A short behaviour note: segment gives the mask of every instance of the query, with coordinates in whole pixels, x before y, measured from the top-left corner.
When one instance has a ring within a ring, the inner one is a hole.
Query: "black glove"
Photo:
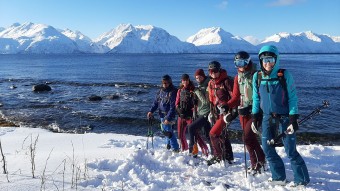
[[[178,106],[179,107],[176,107],[177,114],[180,116],[183,114],[183,109]]]
[[[297,121],[299,117],[299,115],[297,114],[293,114],[295,115],[289,115],[289,121],[291,125],[292,125],[295,132],[299,129],[299,126]]]
[[[257,114],[252,114],[252,123],[251,127],[253,132],[257,134],[259,133],[258,130],[259,126],[260,127],[262,123],[262,114],[260,113],[255,113]]]

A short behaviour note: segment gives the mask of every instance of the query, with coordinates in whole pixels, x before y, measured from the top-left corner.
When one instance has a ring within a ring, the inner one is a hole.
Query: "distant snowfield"
[[[304,145],[298,146],[298,150],[305,160],[311,177],[311,183],[306,187],[291,188],[292,182],[285,186],[271,186],[266,182],[270,175],[269,170],[255,177],[251,176],[245,179],[243,144],[233,144],[235,159],[235,164],[231,166],[225,166],[221,164],[216,164],[208,167],[202,159],[193,159],[186,153],[173,153],[164,149],[164,140],[160,137],[154,137],[154,143],[155,147],[154,151],[146,150],[146,137],[134,136],[108,133],[104,134],[63,134],[53,133],[42,129],[3,127],[0,130],[0,138],[9,174],[7,179],[5,174],[0,174],[0,190],[20,190],[24,191],[49,190],[152,190],[156,191],[163,190],[246,190],[276,190],[280,191],[291,190],[340,190],[340,146]],[[36,179],[32,177],[29,147],[37,138],[35,162],[36,167],[35,174]],[[287,158],[282,148],[277,148],[279,155],[283,157],[286,165],[287,179],[293,181],[293,175]],[[0,163],[1,173],[3,170],[3,162],[0,154]]]

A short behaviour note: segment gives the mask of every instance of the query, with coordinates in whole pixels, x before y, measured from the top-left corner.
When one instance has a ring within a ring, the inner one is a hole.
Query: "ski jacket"
[[[229,82],[228,77],[226,70],[222,69],[220,72],[220,76],[218,78],[210,80],[208,86],[209,97],[209,101],[215,106],[229,105],[228,104],[228,102],[231,98],[232,93],[233,89],[233,82],[231,83]]]
[[[287,87],[287,92],[285,92],[285,88],[281,84],[278,79],[277,74],[280,67],[280,60],[278,54],[276,61],[276,63],[273,68],[269,75],[265,75],[264,71],[259,72],[258,74],[253,75],[253,104],[252,113],[255,114],[259,113],[261,108],[264,114],[268,115],[273,113],[277,114],[286,115],[291,115],[298,114],[298,100],[297,96],[296,89],[292,75],[286,70],[284,72],[284,77],[286,81]],[[261,76],[261,80],[258,88],[258,75],[262,75]]]
[[[254,73],[256,73],[256,66],[257,65],[253,64],[249,67],[251,67],[248,71],[242,72],[238,72],[238,74],[234,79],[234,85],[233,90],[232,99],[228,101],[228,105],[229,107],[233,107],[238,106],[238,109],[242,109],[244,108],[251,107],[252,105],[252,97],[253,91],[252,82]]]
[[[194,91],[197,101],[197,113],[199,116],[203,116],[208,115],[210,111],[210,107],[209,96],[207,89],[210,78],[208,77],[206,77],[204,81],[201,84],[200,82],[197,88],[196,87]]]
[[[194,84],[190,81],[187,87],[182,86],[178,89],[176,99],[175,105],[177,109],[178,108],[183,112],[179,113],[182,114],[186,116],[187,117],[192,117],[193,113],[194,103],[194,94],[193,92],[195,88]]]
[[[177,88],[176,88],[171,84],[168,88],[164,89],[165,88],[161,88],[157,94],[153,103],[151,107],[150,112],[154,113],[157,109],[159,110],[159,114],[160,118],[164,118],[164,120],[172,121],[175,120],[175,116],[176,112],[175,107],[176,96]]]

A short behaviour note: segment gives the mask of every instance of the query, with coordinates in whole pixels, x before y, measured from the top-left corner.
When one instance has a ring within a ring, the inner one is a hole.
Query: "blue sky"
[[[267,37],[280,32],[291,32],[289,33],[301,32],[310,30],[319,34],[328,34],[332,36],[340,36],[340,0],[334,0],[221,0],[0,0],[0,27],[7,27],[16,22],[22,23],[27,22],[46,24],[62,29],[68,28],[72,30],[78,30],[93,39],[123,23],[130,23],[133,25],[153,25],[164,29],[172,35],[176,36],[183,41],[203,28],[214,27],[221,27],[226,31],[242,37],[251,35],[259,39]]]

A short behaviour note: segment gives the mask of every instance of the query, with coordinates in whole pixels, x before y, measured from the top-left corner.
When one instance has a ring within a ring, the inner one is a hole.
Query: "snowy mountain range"
[[[253,37],[249,36],[242,38],[225,31],[219,27],[206,28],[199,31],[195,34],[191,36],[184,42],[180,40],[163,29],[150,25],[142,25],[134,26],[130,24],[120,24],[115,28],[101,35],[97,39],[93,40],[80,32],[67,29],[63,30],[44,24],[36,24],[28,22],[23,24],[15,23],[7,28],[0,27],[0,54],[48,54],[71,53],[234,53],[240,50],[245,50],[251,53],[257,53],[261,46],[268,44],[272,44],[277,46],[281,53],[340,53],[340,36],[331,36],[324,34],[316,34],[310,31],[290,34],[285,32],[275,34],[260,41]]]

